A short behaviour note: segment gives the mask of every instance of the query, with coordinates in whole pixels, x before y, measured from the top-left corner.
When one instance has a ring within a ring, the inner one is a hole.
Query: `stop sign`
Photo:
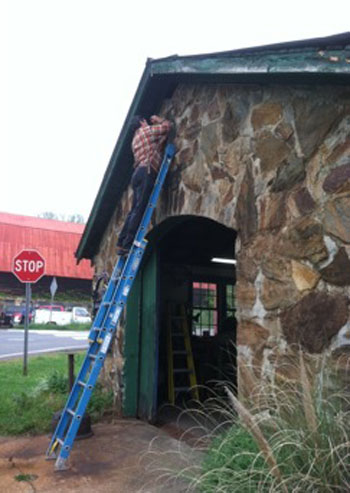
[[[38,281],[45,273],[45,260],[38,251],[30,249],[25,249],[15,256],[13,260],[13,272],[20,281],[24,283],[34,283]]]

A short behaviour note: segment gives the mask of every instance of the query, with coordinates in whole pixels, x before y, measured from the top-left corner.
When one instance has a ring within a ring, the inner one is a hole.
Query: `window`
[[[218,330],[218,314],[217,291],[217,283],[197,282],[192,282],[192,335],[201,336],[213,336],[217,334]]]
[[[89,314],[87,310],[85,308],[81,307],[82,308],[78,307],[77,307],[75,311],[76,316],[85,317],[89,316]]]
[[[192,282],[192,335],[197,336],[214,336],[223,331],[233,330],[236,323],[235,314],[236,310],[235,305],[235,286],[226,279],[222,279],[215,282]]]

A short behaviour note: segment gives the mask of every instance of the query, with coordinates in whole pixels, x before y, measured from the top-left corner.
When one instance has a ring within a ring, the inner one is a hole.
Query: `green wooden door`
[[[126,320],[124,343],[124,359],[123,378],[124,386],[123,415],[130,417],[137,417],[139,379],[140,337],[141,323],[140,312],[141,301],[142,271],[140,270],[134,282],[131,290],[129,294],[127,303]]]
[[[158,359],[158,305],[157,301],[158,267],[157,253],[153,252],[144,265],[138,275],[128,299],[124,354],[125,354],[124,379],[125,388],[124,395],[124,415],[129,416],[136,416],[149,421],[154,419],[157,407]]]

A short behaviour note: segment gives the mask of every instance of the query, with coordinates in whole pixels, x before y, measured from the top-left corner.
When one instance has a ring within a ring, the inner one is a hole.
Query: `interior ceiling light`
[[[213,257],[211,260],[212,262],[228,264],[234,264],[234,266],[237,262],[236,259],[225,258],[221,258]]]

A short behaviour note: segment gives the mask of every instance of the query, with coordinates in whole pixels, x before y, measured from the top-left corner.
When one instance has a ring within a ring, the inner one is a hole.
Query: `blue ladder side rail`
[[[46,453],[46,459],[56,459],[55,470],[60,471],[68,468],[67,463],[77,432],[106,357],[113,336],[117,329],[120,318],[126,304],[129,293],[138,271],[147,243],[145,237],[152,215],[160,194],[170,165],[175,154],[175,148],[173,144],[167,144],[165,151],[164,158],[158,174],[146,209],[127,258],[123,257],[118,258],[111,277],[90,331],[89,336],[90,345],[76,379]]]

